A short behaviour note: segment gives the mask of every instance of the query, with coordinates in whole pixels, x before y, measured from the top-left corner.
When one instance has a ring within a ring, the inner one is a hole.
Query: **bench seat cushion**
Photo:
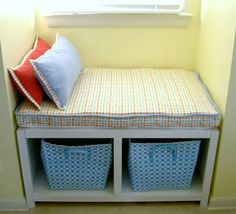
[[[198,74],[189,70],[175,69],[163,69],[145,68],[135,69],[101,68],[85,68],[78,80],[70,98],[67,107],[64,111],[58,109],[49,99],[44,101],[40,111],[34,108],[30,102],[24,101],[18,108],[16,112],[17,123],[21,127],[49,127],[72,128],[100,127],[105,128],[209,128],[215,128],[219,127],[220,121],[220,115],[219,111],[210,97],[205,87],[200,80]]]

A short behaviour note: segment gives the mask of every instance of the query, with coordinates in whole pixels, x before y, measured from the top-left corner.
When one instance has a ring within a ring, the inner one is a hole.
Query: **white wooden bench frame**
[[[208,202],[214,165],[219,133],[218,129],[156,129],[152,128],[138,129],[87,129],[37,128],[18,128],[17,133],[22,171],[25,191],[25,195],[28,207],[31,208],[35,206],[35,202],[122,202],[167,201],[200,201],[200,207],[207,207]],[[198,178],[193,179],[193,184],[191,188],[187,190],[165,190],[146,192],[133,192],[131,188],[126,184],[126,180],[122,178],[122,140],[128,138],[149,138],[172,139],[203,139],[203,143],[204,150],[201,158],[200,175]],[[50,190],[45,181],[45,177],[37,168],[37,162],[40,156],[37,148],[39,144],[37,140],[43,138],[109,138],[113,139],[113,162],[114,166],[113,181],[109,183],[105,191],[57,190]]]

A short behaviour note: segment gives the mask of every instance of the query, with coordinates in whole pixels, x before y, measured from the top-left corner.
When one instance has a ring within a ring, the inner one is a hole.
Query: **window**
[[[186,6],[186,0],[59,0],[40,0],[41,14],[47,17],[49,26],[100,26],[144,26],[149,25],[147,26],[163,25],[162,19],[164,22],[164,27],[167,23],[167,26],[173,22],[181,25],[185,25],[186,19],[192,15],[184,13]],[[158,20],[158,22],[152,20]],[[177,23],[175,19],[178,19]]]
[[[44,0],[43,9],[46,15],[52,14],[56,15],[83,14],[164,14],[175,14],[179,13],[183,11],[185,6],[185,0],[63,0],[60,1],[56,0]]]

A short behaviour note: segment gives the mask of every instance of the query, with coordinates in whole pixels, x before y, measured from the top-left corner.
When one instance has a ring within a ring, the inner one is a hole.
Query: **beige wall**
[[[231,75],[231,70],[236,22],[236,0],[229,0],[225,1],[219,0],[211,1],[207,0],[203,0],[201,19],[200,25],[199,46],[196,62],[196,67],[214,99],[221,110],[224,121],[221,128],[222,130],[221,139],[218,152],[217,165],[215,172],[214,182],[212,196],[213,198],[234,197],[235,203],[236,206],[236,188],[235,184],[236,178],[236,172],[235,168],[236,164],[236,158],[235,154],[236,148],[236,141],[235,143],[236,135],[234,125],[235,111],[232,110],[232,106],[235,106],[235,99],[233,99],[236,81],[234,72]]]
[[[16,128],[13,113],[18,101],[17,95],[14,90],[10,81],[6,68],[10,66],[16,66],[24,55],[31,47],[34,39],[33,19],[32,8],[34,7],[23,9],[19,12],[12,8],[13,0],[8,0],[0,9],[0,37],[1,47],[0,56],[1,60],[0,67],[0,95],[1,99],[0,104],[0,113],[1,117],[0,122],[0,205],[2,200],[6,201],[12,199],[17,200],[23,199],[23,188],[21,178],[15,134]]]
[[[200,31],[199,40],[198,51],[196,59],[196,69],[199,71],[202,78],[210,90],[212,95],[220,108],[224,115],[225,110],[231,66],[233,47],[236,17],[235,7],[236,1],[234,0],[226,0],[228,1],[216,0],[212,1],[208,0],[202,0],[202,6],[200,22]]]
[[[200,2],[199,0],[191,0],[189,3],[189,12],[194,14],[188,27],[180,28],[99,28],[48,28],[46,20],[41,16],[38,15],[37,20],[37,32],[44,38],[52,42],[54,41],[56,32],[58,32],[69,38],[77,47],[80,53],[85,66],[100,66],[105,67],[109,66],[124,67],[176,67],[193,69],[194,67],[196,48],[199,16]]]
[[[215,198],[229,198],[234,201],[236,207],[236,187],[235,183],[236,179],[236,158],[235,154],[236,148],[236,134],[235,130],[236,112],[235,113],[236,105],[236,101],[235,97],[236,89],[236,40],[235,40],[234,57],[231,70],[228,92],[227,101],[225,114],[224,123],[222,130],[222,135],[218,159],[217,169],[216,172],[213,193],[213,202]]]
[[[234,52],[234,56],[231,71],[230,79],[229,84],[227,101],[225,115],[224,123],[221,142],[219,155],[214,188],[213,197],[225,197],[234,198],[235,202],[236,207],[236,187],[235,183],[236,179],[236,157],[235,153],[236,149],[236,127],[235,123],[236,119],[236,111],[235,113],[236,105],[236,101],[235,97],[236,89],[236,38],[235,36]]]

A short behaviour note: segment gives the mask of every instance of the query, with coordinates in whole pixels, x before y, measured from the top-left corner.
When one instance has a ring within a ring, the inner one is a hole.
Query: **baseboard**
[[[0,199],[0,210],[8,210],[13,211],[24,210],[28,210],[27,204],[25,199]]]
[[[236,197],[214,197],[210,199],[209,208],[210,209],[236,209]]]

